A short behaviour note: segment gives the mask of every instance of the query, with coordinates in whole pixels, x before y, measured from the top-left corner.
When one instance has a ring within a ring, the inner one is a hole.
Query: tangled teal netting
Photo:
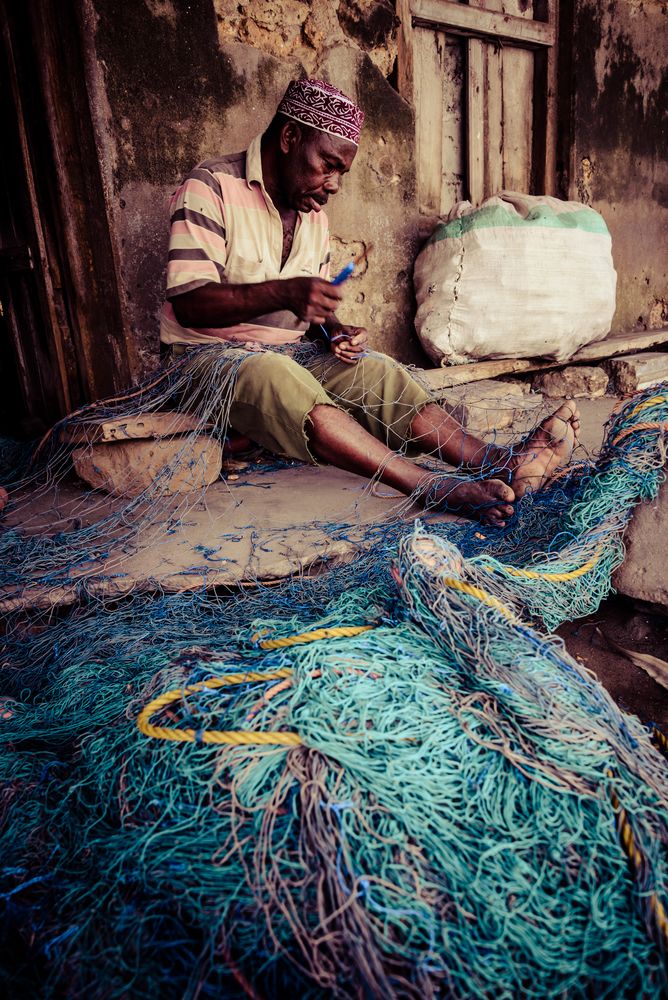
[[[597,607],[622,556],[621,533],[637,501],[655,496],[663,477],[663,431],[668,423],[668,386],[635,397],[615,416],[597,464],[580,467],[524,501],[505,531],[480,533],[474,525],[383,525],[354,563],[319,576],[227,598],[209,594],[137,595],[114,604],[82,603],[67,615],[10,615],[4,642],[0,740],[2,779],[0,850],[4,969],[14,995],[82,997],[454,997],[458,998],[661,997],[667,988],[659,910],[667,904],[668,770],[647,729],[624,712],[546,630]],[[175,687],[182,695],[153,720],[164,726],[195,729],[196,743],[182,744],[147,738],[136,727],[137,714],[152,698]],[[296,731],[303,745],[215,747],[201,743],[206,730]],[[375,625],[359,636],[265,651],[261,635],[288,636],[320,626]],[[241,670],[274,671],[290,669],[288,678],[188,693],[186,686]],[[620,844],[617,802],[624,811],[643,862],[634,870]]]

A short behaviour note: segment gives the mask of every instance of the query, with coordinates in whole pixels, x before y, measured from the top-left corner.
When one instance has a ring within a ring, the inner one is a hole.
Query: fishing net
[[[177,538],[192,554],[192,564],[181,559],[182,585],[192,587],[195,576],[208,583],[235,560],[219,556],[218,547],[206,540],[226,538],[225,514],[214,515],[207,507],[207,478],[210,450],[228,450],[230,413],[240,366],[256,351],[205,347],[190,350],[159,374],[124,395],[86,406],[59,422],[39,444],[28,467],[15,448],[0,449],[0,469],[10,497],[0,541],[0,600],[3,608],[49,605],[56,599],[70,602],[91,596],[128,593],[136,588],[136,575],[128,570],[133,557],[150,555],[169,538]],[[499,447],[492,433],[477,459],[477,467],[463,474],[433,457],[422,460],[422,485],[412,496],[395,499],[388,521],[401,521],[419,494],[430,487],[439,504],[447,508],[449,495],[464,482],[488,480],[512,463],[513,447]],[[155,451],[166,449],[164,464],[154,464],[149,475],[140,476],[136,459],[133,475],[123,470],[114,477],[103,466],[105,456],[123,454],[123,448],[148,444],[135,438],[138,419],[145,425],[159,418]],[[305,343],[283,349],[300,365],[315,365],[324,379],[332,355],[323,355],[320,344]],[[178,578],[165,585],[159,559],[148,559],[143,588],[180,589]],[[368,370],[360,362],[360,388],[370,406],[383,395],[372,379],[380,377],[372,366]],[[244,558],[242,579],[252,579],[256,553],[262,543],[253,524],[244,525],[251,549]],[[263,455],[256,470],[252,454],[244,469],[268,476],[296,463]],[[315,519],[335,541],[359,520],[352,507],[344,523],[329,524],[323,511]],[[73,462],[98,489],[85,489],[73,471]],[[198,518],[198,542],[190,545],[186,528]],[[393,407],[399,423],[406,417],[399,400]],[[111,420],[114,424],[111,440],[100,440]],[[389,438],[397,438],[392,426],[385,427]]]
[[[663,388],[636,396],[613,418],[599,459],[569,468],[546,488],[523,499],[506,529],[439,522],[427,515],[413,527],[397,517],[371,528],[354,561],[321,574],[240,592],[135,593],[114,602],[82,597],[72,609],[32,613],[18,607],[6,617],[0,733],[3,974],[13,996],[210,997],[660,997],[665,993],[667,773],[658,735],[621,710],[548,630],[598,606],[623,555],[621,536],[636,501],[655,496],[662,478],[668,394]],[[138,522],[164,520],[167,500],[180,517],[194,498],[164,494],[122,499],[112,512],[103,503],[91,524],[68,524],[46,537],[13,519],[3,541],[9,581],[66,580],[75,560],[100,561],[101,552],[138,544]],[[35,474],[43,490],[54,489],[66,473],[66,447],[51,438],[41,449],[49,458]],[[180,390],[178,365],[147,395],[163,410]],[[29,491],[24,479],[19,488],[19,509]]]

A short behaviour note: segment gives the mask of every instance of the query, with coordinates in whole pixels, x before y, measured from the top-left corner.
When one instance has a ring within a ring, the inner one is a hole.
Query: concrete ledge
[[[638,504],[624,535],[626,551],[625,561],[613,576],[613,584],[618,592],[635,599],[662,606],[668,611],[668,482],[663,483],[655,500]]]
[[[606,362],[606,367],[614,380],[616,391],[622,395],[630,395],[668,380],[668,352],[649,352],[634,354]]]
[[[517,419],[531,413],[537,414],[542,404],[542,395],[528,392],[528,387],[520,383],[508,383],[492,380],[483,380],[466,385],[443,388],[435,393],[441,404],[464,428],[473,433],[481,434],[511,428]]]
[[[496,379],[499,375],[547,370],[562,367],[567,364],[598,361],[643,350],[668,343],[668,327],[654,330],[610,335],[604,339],[584,347],[567,361],[560,362],[538,358],[524,359],[506,359],[490,360],[423,370],[420,374],[423,379],[432,389],[436,389],[469,383],[485,379]]]

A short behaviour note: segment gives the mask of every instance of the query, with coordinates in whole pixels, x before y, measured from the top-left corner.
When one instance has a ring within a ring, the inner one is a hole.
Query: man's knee
[[[239,378],[260,379],[264,382],[269,382],[278,378],[284,386],[285,382],[298,377],[303,370],[291,357],[268,351],[249,354],[242,362],[239,369]]]
[[[414,394],[423,400],[423,392],[410,373],[404,366],[389,356],[381,354],[373,354],[356,361],[356,383],[364,385],[366,391],[375,391],[376,395],[389,400],[398,398],[407,392],[410,396]]]
[[[245,358],[239,369],[234,395],[235,403],[245,403],[270,416],[280,415],[283,420],[287,414],[307,414],[317,402],[328,402],[325,391],[308,371],[289,357],[270,351],[254,354]]]

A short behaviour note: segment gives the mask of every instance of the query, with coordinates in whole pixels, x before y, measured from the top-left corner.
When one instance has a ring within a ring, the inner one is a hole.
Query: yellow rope
[[[644,856],[636,842],[632,827],[625,810],[622,806],[612,786],[609,791],[611,801],[616,813],[618,832],[623,849],[629,860],[632,870],[635,875],[639,874],[645,862]],[[656,894],[652,893],[648,899],[649,908],[656,926],[661,937],[664,948],[668,948],[668,915],[664,906]],[[610,770],[606,770],[607,777],[614,778],[614,773]]]
[[[646,400],[634,408],[628,415],[627,419],[629,419],[645,409],[650,408],[653,406],[668,402],[668,395],[657,395]]]
[[[151,717],[166,706],[186,696],[205,690],[214,690],[221,687],[249,682],[261,682],[286,678],[291,676],[293,672],[292,668],[282,668],[269,672],[252,671],[228,674],[219,678],[214,678],[191,685],[170,690],[154,699],[142,710],[137,719],[137,728],[145,735],[151,738],[182,742],[227,745],[264,745],[301,746],[303,741],[296,732],[227,731],[182,729],[154,726],[150,721]]]
[[[521,624],[520,620],[496,598],[489,594],[481,588],[472,585],[451,577],[445,577],[440,581],[445,585],[459,591],[467,594],[476,598],[485,604],[499,611],[513,624]]]
[[[358,626],[323,628],[310,632],[282,638],[265,640],[259,643],[260,648],[270,650],[283,648],[298,644],[302,644],[319,640],[333,638],[351,637],[375,628],[371,625]]]
[[[661,751],[666,756],[668,756],[668,738],[658,729],[654,727],[652,732],[652,736],[655,742]]]
[[[609,792],[612,804],[617,814],[617,822],[620,841],[635,874],[640,871],[644,862],[644,857],[636,842],[632,827],[626,811],[622,808],[614,789],[610,788]],[[442,582],[447,586],[477,598],[486,604],[498,610],[511,622],[519,624],[517,619],[502,603],[482,589],[453,578],[444,578]],[[662,940],[664,947],[668,950],[668,914],[657,894],[652,894],[648,901],[651,914]],[[656,740],[665,749],[668,745],[668,740],[655,729],[654,735]],[[609,769],[606,774],[611,778],[615,775]]]
[[[267,745],[298,746],[303,744],[298,734],[293,732],[229,731],[183,729],[155,726],[150,721],[152,716],[168,705],[186,696],[204,690],[214,690],[224,686],[249,682],[260,682],[290,678],[293,673],[292,668],[282,668],[271,672],[249,672],[229,674],[184,687],[170,690],[154,699],[142,710],[137,719],[137,728],[145,735],[151,738],[181,742],[193,742],[222,745]],[[370,625],[324,628],[288,637],[266,640],[259,643],[260,648],[268,650],[277,649],[324,639],[356,636],[375,627]]]
[[[485,568],[509,574],[513,576],[560,582],[571,580],[583,575],[596,565],[603,553],[603,546],[599,546],[593,557],[587,562],[577,569],[571,571],[560,573],[555,573],[543,571],[523,569],[503,564],[491,565],[485,566]]]

